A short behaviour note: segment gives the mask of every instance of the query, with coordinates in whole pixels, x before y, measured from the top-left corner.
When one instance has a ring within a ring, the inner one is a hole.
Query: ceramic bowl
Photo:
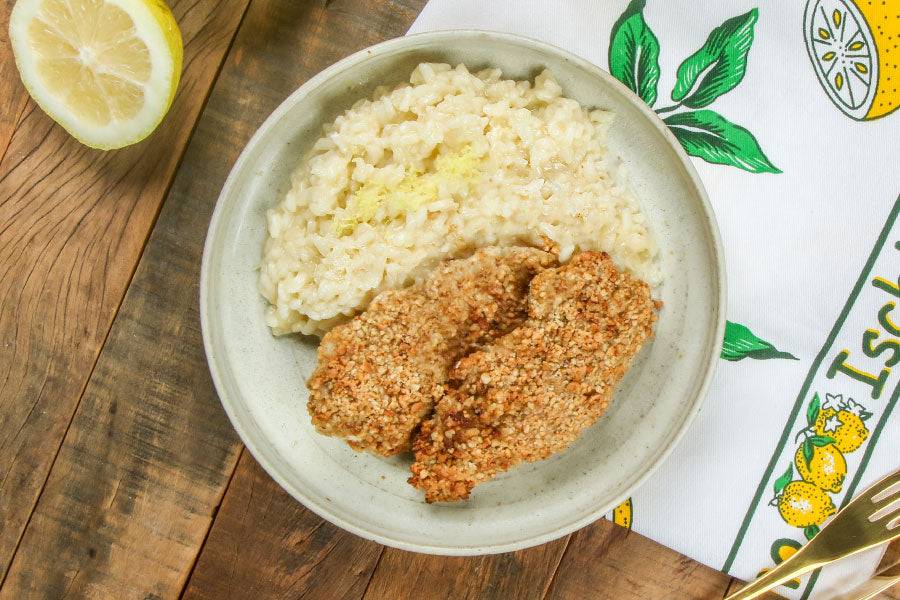
[[[475,31],[442,31],[391,40],[352,55],[314,76],[278,107],[247,144],[224,185],[208,231],[201,273],[201,314],[204,343],[212,376],[225,410],[248,449],[274,479],[306,507],[345,530],[394,547],[429,553],[466,555],[514,550],[552,540],[598,519],[629,496],[666,459],[700,408],[722,344],[725,292],[723,254],[715,220],[702,185],[686,154],[654,113],[640,99],[600,68],[553,46],[516,36]],[[660,250],[659,265],[665,279],[655,295],[664,302],[654,340],[644,347],[618,388],[608,412],[566,450],[540,462],[522,465],[476,487],[468,501],[426,505],[421,492],[408,485],[410,456],[386,458],[353,451],[344,441],[315,433],[307,412],[305,382],[316,362],[316,340],[299,336],[273,337],[264,323],[265,300],[257,292],[257,271],[266,230],[266,212],[290,189],[290,174],[326,124],[360,98],[369,97],[376,86],[403,82],[419,62],[465,63],[471,70],[499,66],[505,78],[529,79],[549,67],[568,96],[591,108],[604,108],[616,113],[608,147],[628,165],[632,187],[640,198]]]

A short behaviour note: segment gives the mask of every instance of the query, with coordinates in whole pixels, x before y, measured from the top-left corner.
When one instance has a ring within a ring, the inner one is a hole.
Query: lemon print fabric
[[[835,439],[825,436],[815,436],[807,438],[796,451],[794,463],[798,473],[803,480],[829,492],[836,493],[841,491],[847,471],[847,466],[843,455],[834,444]]]
[[[774,502],[785,522],[794,527],[806,529],[815,528],[815,533],[819,532],[817,527],[828,518],[836,513],[836,508],[830,496],[815,484],[800,480],[788,481],[779,491],[776,485],[777,495]]]
[[[804,34],[809,55],[821,84],[834,104],[847,115],[858,120],[871,120],[885,116],[900,107],[900,49],[897,44],[900,39],[900,3],[896,0],[809,0],[806,7],[804,23]]]
[[[633,503],[631,497],[614,509],[613,514],[613,521],[614,523],[627,529],[631,529],[632,525],[633,507]]]
[[[721,358],[728,361],[738,361],[748,357],[757,360],[784,359],[798,360],[792,354],[778,350],[770,343],[758,337],[747,327],[738,323],[726,321],[724,339],[721,354]]]
[[[11,13],[9,31],[16,62],[25,87],[41,108],[82,143],[99,149],[112,149],[132,144],[148,136],[162,120],[174,97],[181,71],[183,50],[181,35],[172,13],[162,0],[17,0]]]
[[[792,556],[802,547],[800,543],[791,539],[778,539],[772,544],[770,552],[773,561],[776,566],[780,564]],[[800,589],[801,581],[798,577],[781,584],[791,589]],[[759,571],[757,577],[761,577],[772,570],[768,568],[764,568]]]
[[[837,407],[828,406],[820,411],[813,427],[816,434],[820,436],[830,436],[835,440],[834,444],[840,452],[847,454],[859,449],[870,434],[864,422],[871,415],[850,398],[847,402],[841,401]]]
[[[710,163],[734,167],[756,174],[781,172],[766,155],[751,131],[709,108],[717,99],[735,89],[744,78],[754,37],[754,28],[760,14],[756,8],[730,18],[711,31],[702,45],[682,61],[675,74],[676,82],[669,96],[672,102],[669,106],[655,107],[658,100],[662,103],[666,94],[658,89],[661,78],[660,58],[664,49],[643,14],[648,0],[631,0],[611,29],[608,56],[610,73],[630,89],[658,114],[687,153]]]
[[[824,406],[817,392],[807,405],[806,416],[807,425],[796,433],[795,440],[798,444],[793,456],[793,460],[783,475],[776,480],[773,487],[774,495],[770,504],[776,506],[783,520],[791,526],[802,529],[806,538],[810,539],[818,533],[820,525],[837,511],[831,495],[841,493],[848,471],[846,456],[861,448],[869,434],[865,421],[872,415],[850,397],[846,399],[840,394],[826,394]]]

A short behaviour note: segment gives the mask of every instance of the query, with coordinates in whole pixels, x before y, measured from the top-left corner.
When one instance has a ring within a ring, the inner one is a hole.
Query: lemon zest
[[[471,145],[466,145],[460,152],[439,156],[435,161],[435,169],[437,174],[449,178],[458,178],[468,182],[475,182],[481,177],[480,162],[480,158],[475,152]]]
[[[470,145],[466,145],[458,152],[441,155],[436,158],[434,164],[434,173],[424,173],[419,169],[411,169],[405,172],[404,176],[398,184],[390,189],[385,184],[365,182],[347,201],[343,215],[332,220],[332,229],[340,235],[350,234],[360,223],[370,222],[374,219],[380,206],[385,205],[396,211],[404,213],[413,212],[439,198],[439,183],[453,181],[475,182],[481,177],[480,158]]]

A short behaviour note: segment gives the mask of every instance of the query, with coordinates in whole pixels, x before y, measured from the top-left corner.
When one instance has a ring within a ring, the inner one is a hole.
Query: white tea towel
[[[656,110],[691,156],[712,200],[725,245],[729,288],[728,325],[723,354],[707,403],[682,443],[652,479],[614,513],[615,520],[701,562],[744,579],[752,579],[798,549],[834,511],[869,484],[900,467],[900,416],[894,411],[900,391],[900,201],[900,111],[891,114],[900,104],[900,0],[729,0],[715,3],[684,0],[430,0],[409,32],[467,28],[517,33],[558,45],[608,70]],[[869,577],[882,552],[872,551],[777,589],[790,598],[828,598]]]

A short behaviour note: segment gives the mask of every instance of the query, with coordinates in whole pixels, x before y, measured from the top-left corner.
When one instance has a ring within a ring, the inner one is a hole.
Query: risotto
[[[292,189],[268,215],[268,230],[258,287],[269,303],[266,321],[276,335],[294,332],[319,335],[364,309],[374,296],[385,289],[402,287],[420,279],[442,260],[466,256],[482,246],[543,245],[546,237],[558,244],[561,262],[582,249],[607,251],[618,265],[654,286],[661,280],[654,258],[657,252],[636,197],[628,187],[624,165],[605,148],[605,137],[613,115],[601,110],[588,110],[565,96],[548,70],[535,77],[535,82],[504,80],[497,68],[470,74],[464,65],[420,64],[412,73],[408,84],[376,90],[373,100],[361,100],[330,124],[292,175]]]

